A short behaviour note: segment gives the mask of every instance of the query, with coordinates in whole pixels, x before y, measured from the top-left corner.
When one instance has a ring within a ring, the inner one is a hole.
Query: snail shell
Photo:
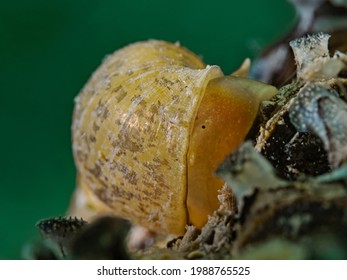
[[[208,215],[218,208],[217,191],[224,183],[213,174],[219,162],[242,142],[252,125],[257,114],[260,102],[273,96],[277,92],[274,87],[240,77],[224,76],[219,66],[206,66],[199,57],[179,45],[161,41],[152,40],[132,44],[109,55],[92,76],[77,98],[73,118],[73,152],[78,174],[78,185],[69,213],[87,218],[87,211],[97,213],[111,213],[131,220],[154,231],[182,234],[188,222],[200,227],[205,224]]]

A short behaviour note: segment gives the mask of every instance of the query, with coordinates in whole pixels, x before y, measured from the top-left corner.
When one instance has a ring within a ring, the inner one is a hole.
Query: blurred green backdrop
[[[254,57],[260,49],[272,42],[292,26],[294,19],[294,11],[286,0],[211,1],[177,0],[173,1],[153,0],[140,1],[132,0],[123,1],[117,0],[62,0],[58,1],[30,0],[0,1],[0,145],[1,149],[0,162],[0,259],[20,259],[23,244],[39,234],[34,224],[39,219],[51,216],[63,215],[74,187],[75,173],[71,150],[70,133],[70,126],[73,107],[73,100],[92,72],[99,64],[105,55],[131,42],[152,38],[177,41],[202,56],[207,63],[220,65],[225,73],[231,72],[240,64],[245,57]]]

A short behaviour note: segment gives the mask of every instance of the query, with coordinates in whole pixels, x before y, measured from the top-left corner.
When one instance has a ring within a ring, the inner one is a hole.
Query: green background
[[[44,0],[0,1],[0,185],[0,259],[19,259],[24,244],[39,234],[35,226],[36,221],[45,217],[64,215],[75,183],[75,171],[71,151],[70,128],[73,105],[73,100],[92,72],[100,63],[104,56],[131,42],[152,38],[177,41],[203,57],[206,63],[220,65],[226,74],[233,71],[245,57],[254,57],[259,50],[289,30],[294,21],[294,10],[285,0],[209,1],[177,0],[173,1],[153,0],[140,1],[130,0],[123,1],[113,0],[70,0],[50,1]]]

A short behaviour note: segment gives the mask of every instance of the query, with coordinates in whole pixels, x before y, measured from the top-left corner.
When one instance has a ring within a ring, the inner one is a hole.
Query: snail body
[[[151,40],[132,44],[115,52],[107,58],[92,76],[76,99],[72,128],[74,158],[77,169],[77,189],[70,208],[70,213],[87,218],[87,210],[92,213],[109,213],[126,218],[153,231],[180,234],[184,233],[187,222],[202,228],[207,220],[207,216],[219,207],[217,192],[224,183],[213,174],[221,160],[242,142],[250,129],[257,114],[260,102],[272,97],[277,91],[274,87],[240,77],[224,75],[218,66],[206,66],[197,55],[178,45],[162,41]]]

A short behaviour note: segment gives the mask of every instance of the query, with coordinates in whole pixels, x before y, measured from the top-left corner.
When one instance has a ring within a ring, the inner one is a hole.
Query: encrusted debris
[[[268,106],[261,111],[264,121],[260,128],[255,144],[256,150],[263,154],[274,166],[281,177],[293,180],[303,175],[317,175],[328,172],[345,162],[346,157],[347,131],[346,127],[347,113],[347,105],[345,101],[346,79],[338,76],[346,66],[344,55],[329,56],[328,44],[329,34],[321,33],[299,38],[291,42],[297,65],[297,79],[290,84],[280,89],[279,93]]]

